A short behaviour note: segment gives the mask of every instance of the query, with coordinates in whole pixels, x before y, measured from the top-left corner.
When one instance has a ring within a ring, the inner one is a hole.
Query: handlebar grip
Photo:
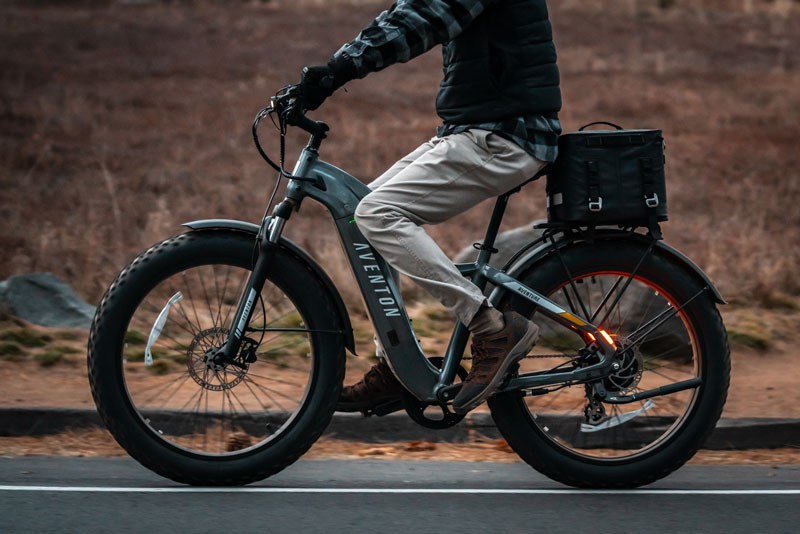
[[[329,129],[328,125],[323,122],[318,122],[311,119],[306,116],[301,114],[300,121],[297,126],[311,134],[315,137],[325,137],[325,134]]]
[[[307,117],[299,106],[294,106],[286,112],[286,123],[300,128],[316,137],[324,138],[326,133],[329,129],[328,125],[323,122],[317,122]]]

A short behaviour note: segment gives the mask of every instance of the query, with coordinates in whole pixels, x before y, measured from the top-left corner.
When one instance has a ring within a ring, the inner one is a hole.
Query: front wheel
[[[581,243],[563,249],[560,256],[554,253],[517,277],[523,283],[609,332],[619,348],[618,370],[602,381],[607,392],[627,395],[695,378],[703,379],[700,387],[629,404],[602,404],[593,398],[591,383],[555,387],[545,395],[524,397],[519,391],[492,396],[489,404],[494,420],[511,447],[531,466],[553,479],[578,487],[614,488],[642,486],[665,476],[688,461],[711,433],[721,413],[726,398],[729,381],[730,359],[726,333],[709,291],[681,265],[655,251],[646,256],[647,245],[621,240],[598,240],[592,245]],[[518,297],[506,296],[503,302],[539,323],[543,332],[533,355],[521,362],[520,373],[578,365],[584,340],[569,330],[534,312],[529,302]],[[640,267],[626,288],[625,283],[644,256]]]
[[[96,313],[89,339],[88,367],[93,396],[102,419],[119,444],[138,461],[155,472],[179,482],[206,485],[233,485],[249,483],[272,475],[300,457],[321,434],[331,418],[344,374],[344,349],[336,307],[323,284],[302,260],[283,247],[275,247],[263,289],[254,301],[250,322],[245,329],[243,347],[234,362],[217,363],[212,355],[226,341],[237,306],[253,264],[254,236],[241,231],[192,231],[166,240],[144,252],[121,272],[105,294]]]

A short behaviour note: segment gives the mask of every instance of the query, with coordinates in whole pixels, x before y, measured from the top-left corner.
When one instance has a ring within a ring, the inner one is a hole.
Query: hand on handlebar
[[[271,98],[271,107],[277,114],[282,125],[296,126],[308,132],[317,137],[324,138],[326,132],[330,128],[323,122],[318,122],[308,118],[305,114],[305,103],[303,99],[301,84],[292,84],[285,87],[277,94]]]
[[[324,100],[332,94],[335,89],[334,84],[334,75],[331,69],[327,66],[312,66],[303,68],[299,90],[302,101],[303,107],[309,110],[317,110]]]
[[[298,86],[305,109],[310,110],[315,110],[335,91],[349,81],[356,77],[355,67],[347,58],[340,56],[334,56],[327,65],[317,66],[308,66],[303,69],[301,76],[301,81]]]

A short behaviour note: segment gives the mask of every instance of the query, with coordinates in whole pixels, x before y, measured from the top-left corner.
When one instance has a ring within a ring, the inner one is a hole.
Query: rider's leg
[[[525,182],[545,164],[530,155],[514,143],[490,132],[478,129],[431,140],[433,146],[362,199],[355,212],[355,218],[360,230],[390,265],[413,280],[442,302],[453,315],[468,326],[482,307],[489,307],[488,301],[481,291],[461,274],[452,262],[422,228],[423,224],[439,224],[491,197],[497,196]]]
[[[438,138],[435,137],[430,140],[422,144],[397,162],[380,176],[368,185],[371,190],[375,190],[392,178],[404,169],[422,155],[435,146],[434,140]],[[374,335],[373,339],[376,346],[376,356],[380,359],[385,358],[385,354],[379,342],[377,335]],[[401,288],[401,283],[399,273],[390,264],[390,270],[392,277],[396,284],[399,292]]]
[[[385,361],[386,356],[376,334],[373,338],[376,348],[375,353],[379,361],[358,382],[344,387],[337,406],[338,411],[361,411],[379,404],[399,398],[402,388]],[[435,146],[434,138],[422,144],[397,162],[380,176],[368,185],[370,189],[375,190],[403,170],[410,164],[422,155]],[[390,264],[390,271],[399,291],[401,284],[399,274]]]
[[[539,331],[531,322],[508,321],[499,311],[492,308],[480,290],[465,278],[420,226],[424,224],[438,224],[490,197],[497,196],[518,185],[540,170],[544,163],[532,157],[512,142],[484,130],[473,130],[443,138],[434,138],[405,158],[370,185],[374,192],[363,199],[356,211],[356,221],[361,231],[392,267],[401,271],[438,298],[455,316],[470,328],[479,347],[499,335],[510,344],[504,348],[504,357],[498,360],[496,351],[476,350],[483,355],[492,352],[491,357],[473,361],[473,368],[484,372],[475,375],[480,384],[465,384],[464,391],[469,390],[468,398],[459,407],[465,411],[479,404],[490,392],[484,391],[493,385],[482,380],[487,376],[491,378],[528,351]],[[386,393],[386,388],[376,387],[375,393]],[[386,381],[372,381],[379,385],[385,385]]]
[[[385,183],[398,174],[424,154],[435,147],[438,137],[434,137],[422,144],[397,162],[380,176],[367,186],[373,191],[379,188]],[[493,332],[499,330],[503,325],[501,314],[489,306],[484,306],[479,311],[468,326],[472,332],[479,334]],[[376,346],[376,356],[383,358],[385,354],[380,346],[377,336],[375,334],[374,339]],[[400,280],[399,273],[390,264],[390,268],[393,278],[400,290]]]

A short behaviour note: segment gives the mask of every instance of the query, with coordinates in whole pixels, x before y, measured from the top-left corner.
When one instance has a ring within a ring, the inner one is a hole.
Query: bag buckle
[[[602,207],[602,197],[598,197],[597,200],[592,200],[590,197],[589,202],[589,210],[593,212],[597,212],[601,211]]]
[[[658,197],[656,193],[653,193],[653,196],[649,198],[645,195],[645,202],[647,207],[650,208],[654,208],[658,206],[659,205],[659,201]]]

